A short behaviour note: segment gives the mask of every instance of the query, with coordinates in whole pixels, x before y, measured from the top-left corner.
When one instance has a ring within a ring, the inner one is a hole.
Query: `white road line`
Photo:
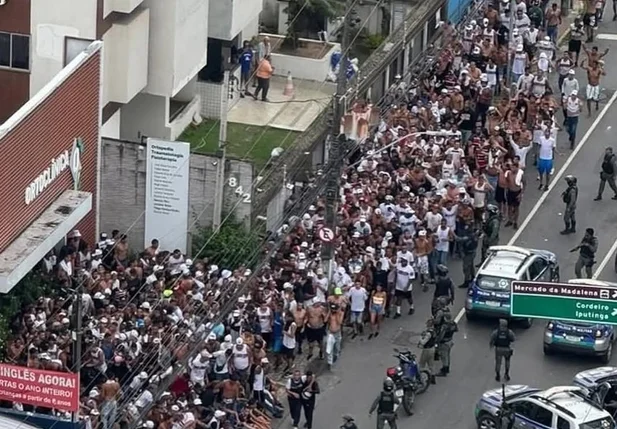
[[[534,206],[517,230],[513,237],[509,240],[508,245],[513,245],[534,217],[542,205],[548,197],[549,193],[553,190],[569,166],[588,140],[595,129],[606,114],[611,106],[617,99],[617,92],[615,92],[580,141],[567,159],[563,166],[553,178],[549,187],[548,191],[544,192]],[[466,312],[463,307],[456,316],[454,320],[457,324]],[[607,264],[610,257],[604,259],[596,272],[600,272],[603,267]],[[610,253],[616,251],[612,247]],[[613,247],[617,247],[617,241]]]
[[[611,260],[613,256],[617,250],[617,240],[611,247],[608,253],[604,258],[599,265],[597,269],[592,277],[592,279],[597,279],[600,275],[604,269]]]

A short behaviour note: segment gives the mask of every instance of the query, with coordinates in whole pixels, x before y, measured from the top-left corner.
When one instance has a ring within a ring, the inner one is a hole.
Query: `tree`
[[[288,31],[282,46],[291,49],[297,49],[299,45],[298,40],[301,36],[303,30],[309,33],[323,31],[325,30],[324,25],[327,21],[343,15],[345,11],[345,0],[290,0],[286,11],[288,16]]]

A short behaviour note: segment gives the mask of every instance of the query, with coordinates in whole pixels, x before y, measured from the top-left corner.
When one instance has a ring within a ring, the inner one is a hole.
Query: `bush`
[[[255,264],[260,258],[263,241],[256,229],[248,231],[242,223],[236,223],[226,222],[221,227],[219,231],[215,233],[214,228],[203,228],[194,234],[192,244],[192,254],[194,258],[208,258],[209,263],[215,264],[222,268],[233,270],[243,264],[249,268],[253,268]]]

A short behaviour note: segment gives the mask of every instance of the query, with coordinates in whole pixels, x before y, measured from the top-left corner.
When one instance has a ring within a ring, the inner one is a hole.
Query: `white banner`
[[[144,248],[149,246],[152,239],[159,239],[161,249],[172,251],[177,248],[186,254],[187,248],[189,197],[190,149],[190,143],[176,142],[148,138],[147,143],[146,178],[146,186],[145,239]]]

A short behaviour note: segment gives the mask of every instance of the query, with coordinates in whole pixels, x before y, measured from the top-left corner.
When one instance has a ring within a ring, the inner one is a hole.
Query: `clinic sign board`
[[[609,287],[592,285],[516,281],[512,282],[511,303],[510,312],[513,317],[525,317],[547,319],[555,319],[579,322],[617,324],[617,289]]]
[[[34,369],[6,364],[0,364],[0,399],[8,401],[71,412],[77,412],[79,408],[79,374]]]
[[[187,249],[189,194],[190,156],[190,143],[169,141],[147,138],[146,180],[145,229],[144,246],[148,247],[153,239],[158,239],[162,248],[171,249],[179,249],[185,254]]]

